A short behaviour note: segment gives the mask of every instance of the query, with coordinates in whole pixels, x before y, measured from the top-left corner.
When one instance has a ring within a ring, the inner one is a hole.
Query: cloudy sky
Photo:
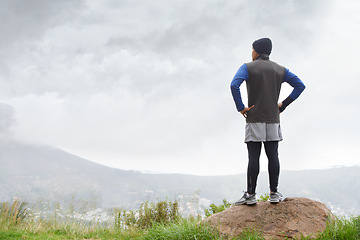
[[[244,118],[236,110],[230,91],[230,83],[239,66],[251,60],[251,43],[260,37],[270,37],[274,43],[271,59],[288,68],[302,79],[307,89],[281,116],[284,140],[280,145],[281,169],[312,169],[360,165],[360,158],[358,154],[360,128],[359,97],[360,2],[353,0],[340,1],[332,0],[263,0],[178,0],[174,1],[162,0],[77,0],[48,1],[44,0],[1,0],[0,15],[0,127],[2,139],[14,139],[30,143],[54,146],[92,161],[116,168],[156,172],[210,175],[244,173],[247,166],[247,151],[244,142]],[[291,92],[290,86],[283,84],[280,100],[285,99]],[[261,158],[261,169],[266,170],[266,157]],[[246,100],[246,90],[244,84],[240,89]]]

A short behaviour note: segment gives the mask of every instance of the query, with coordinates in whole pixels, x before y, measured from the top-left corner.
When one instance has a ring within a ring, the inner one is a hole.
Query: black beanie
[[[254,41],[252,45],[255,51],[259,54],[265,54],[270,55],[272,48],[272,43],[270,39],[268,38],[262,38],[255,41]]]

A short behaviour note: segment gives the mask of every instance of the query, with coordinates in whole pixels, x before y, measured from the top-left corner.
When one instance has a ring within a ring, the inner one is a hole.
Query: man
[[[263,142],[268,161],[268,167],[270,187],[270,203],[277,203],[283,199],[282,195],[278,190],[278,181],[280,170],[280,166],[278,156],[278,142],[282,140],[280,124],[280,113],[299,96],[306,87],[299,78],[284,67],[268,59],[272,49],[272,41],[268,38],[262,38],[257,40],[253,43],[252,62],[243,64],[236,73],[231,83],[231,92],[236,105],[237,110],[246,118],[245,137],[245,142],[247,145],[249,159],[247,173],[247,190],[242,197],[235,205],[250,204],[256,204],[256,188],[259,171],[259,161],[262,144]],[[279,103],[278,102],[282,82],[286,82],[294,88],[290,95],[283,102]],[[245,80],[246,82],[248,97],[248,107],[245,107],[241,99],[240,86]]]

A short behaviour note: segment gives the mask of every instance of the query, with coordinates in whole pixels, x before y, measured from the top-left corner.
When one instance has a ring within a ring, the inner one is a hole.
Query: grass
[[[180,240],[212,240],[219,239],[219,232],[215,229],[206,224],[198,224],[198,222],[193,219],[191,220],[183,220],[176,223],[172,223],[168,225],[162,224],[155,224],[149,229],[145,233],[141,238],[145,240],[161,240],[159,239]]]
[[[349,219],[341,219],[334,221],[329,222],[328,221],[327,226],[325,231],[319,235],[317,239],[344,239],[349,240],[354,239],[360,239],[360,216],[356,216],[358,217],[353,217]]]
[[[39,228],[28,227],[24,226],[9,228],[5,230],[1,229],[0,232],[0,239],[75,239],[117,239],[139,239],[143,235],[143,231],[139,229],[133,230],[122,230],[117,228],[111,227],[85,227],[80,224],[73,224],[61,226],[55,228],[51,226],[46,226],[45,224]]]
[[[232,238],[220,234],[218,230],[201,221],[201,217],[181,217],[179,213],[179,207],[176,202],[164,201],[160,201],[156,203],[152,203],[144,202],[138,211],[128,211],[116,209],[114,210],[111,223],[103,223],[95,221],[91,222],[86,222],[77,220],[71,217],[60,217],[60,213],[52,215],[52,217],[42,218],[36,217],[30,210],[26,208],[26,204],[15,200],[12,204],[8,203],[0,204],[0,239],[5,239],[9,240],[16,239],[59,239],[100,240],[115,239],[126,240],[130,239],[139,240],[169,240],[173,239],[180,240],[218,240],[222,239],[235,240],[247,239],[252,240],[264,239],[261,233],[253,229],[247,229],[242,234]],[[360,216],[346,219],[344,218],[335,220],[328,223],[324,232],[318,234],[316,239],[328,239],[343,240],[360,239]],[[215,214],[219,209],[215,205],[211,209]],[[224,204],[218,207],[223,208],[229,207],[224,199]],[[303,237],[299,239],[311,239]]]

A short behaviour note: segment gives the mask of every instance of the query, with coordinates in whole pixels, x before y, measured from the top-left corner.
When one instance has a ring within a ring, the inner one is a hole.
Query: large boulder
[[[276,204],[272,204],[269,202],[259,202],[253,206],[247,205],[235,206],[209,217],[204,220],[217,227],[222,234],[229,236],[235,236],[247,229],[255,229],[263,233],[263,236],[267,239],[274,239],[293,238],[303,236],[315,236],[316,233],[324,231],[326,227],[326,222],[330,219],[335,219],[335,217],[327,207],[323,203],[305,198],[299,198],[287,198],[283,201]]]

